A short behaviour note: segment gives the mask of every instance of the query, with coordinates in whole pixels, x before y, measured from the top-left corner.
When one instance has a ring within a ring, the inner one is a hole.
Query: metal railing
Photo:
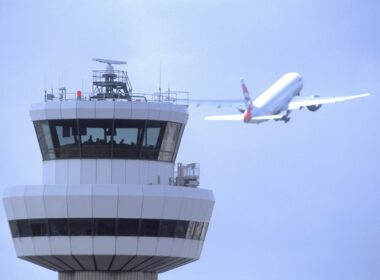
[[[45,91],[44,98],[44,102],[57,101],[66,101],[70,100],[83,101],[89,101],[93,100],[102,101],[113,101],[118,100],[122,101],[143,102],[169,103],[180,105],[189,105],[189,92],[185,91],[174,91],[170,90],[163,92],[158,92],[150,94],[144,93],[130,93],[131,100],[127,100],[123,95],[114,94],[111,98],[104,94],[104,98],[99,98],[99,94],[92,92],[84,92],[80,91],[74,92],[66,92],[66,88],[60,88],[58,92],[54,92],[53,90],[50,92]]]
[[[194,187],[194,188],[199,186],[200,182],[199,183],[200,175],[200,167],[199,163],[191,163],[189,164],[177,163],[177,167],[175,181],[175,185],[178,186]]]

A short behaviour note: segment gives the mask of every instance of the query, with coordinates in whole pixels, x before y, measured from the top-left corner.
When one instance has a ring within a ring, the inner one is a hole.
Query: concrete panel
[[[159,177],[160,175],[160,183],[163,185],[169,185],[170,183],[170,177],[174,177],[174,164],[170,163],[154,162],[153,163],[157,166],[156,169],[157,170]]]
[[[47,119],[61,119],[61,102],[57,101],[58,102],[46,102],[45,105],[45,114]]]
[[[148,179],[147,183],[149,184],[156,185],[161,183],[162,175],[163,177],[162,171],[161,164],[154,161],[149,161],[148,164],[148,173],[146,176]],[[140,174],[144,174],[141,169]],[[140,168],[142,168],[141,166]]]
[[[61,107],[61,118],[64,119],[76,119],[77,117],[77,102],[74,100],[70,100],[72,101],[68,101],[62,102]]]
[[[175,238],[174,241],[171,252],[170,256],[175,257],[179,257],[183,256],[183,250],[185,242],[185,239],[179,238]]]
[[[49,173],[48,179],[48,183],[51,184],[55,184],[56,177],[55,173],[56,169],[55,164],[56,166],[56,160],[51,160],[50,159],[49,164],[48,175]]]
[[[81,161],[81,165],[80,169],[81,173],[81,184],[96,184],[97,175],[96,174],[97,168],[96,159],[82,159]]]
[[[194,215],[193,210],[194,212],[194,206],[195,204],[193,199],[184,198],[183,201],[180,214],[179,219],[184,220],[193,220]]]
[[[46,214],[44,205],[44,201],[43,197],[44,193],[44,188],[43,184],[38,186],[29,186],[25,187],[25,203],[29,219],[42,218],[46,218]]]
[[[158,243],[156,253],[156,255],[161,256],[170,256],[171,254],[174,243],[175,238],[166,238],[160,237],[162,238],[158,238]]]
[[[180,217],[181,220],[186,220],[197,221],[198,218],[202,215],[201,210],[196,206],[199,206],[196,193],[195,192],[199,189],[187,188],[182,188],[183,190],[183,196],[184,196]]]
[[[52,182],[52,183],[57,184],[67,184],[68,182],[68,174],[69,176],[68,169],[68,160],[55,160],[53,165],[55,170],[54,171],[55,178]]]
[[[95,255],[94,260],[95,258],[96,266],[99,274],[99,272],[99,271],[103,271],[101,272],[103,275],[103,276],[107,277],[105,280],[108,278],[109,278],[108,272],[105,272],[110,266],[114,259],[114,256],[112,255]],[[92,277],[91,279],[93,279]]]
[[[114,117],[114,110],[115,102],[113,101],[96,101],[95,104],[96,111],[95,114],[95,118],[100,119],[113,119]]]
[[[173,122],[177,122],[186,124],[188,119],[188,115],[187,110],[185,106],[178,106],[172,105],[172,110],[171,119]]]
[[[141,218],[143,198],[143,193],[142,186],[140,185],[127,184],[127,185],[120,184],[118,187],[119,192],[118,213],[118,218]]]
[[[193,215],[191,220],[200,221],[205,221],[206,216],[208,213],[208,208],[207,206],[209,202],[208,199],[208,192],[207,190],[199,189],[192,189],[191,191],[187,191],[187,190],[184,191],[184,195],[188,198],[192,198],[193,200],[193,207],[198,210],[193,212]]]
[[[84,270],[94,270],[96,269],[93,257],[92,256],[84,255],[78,255],[77,254],[76,259],[84,268]],[[92,280],[91,277],[90,279]],[[88,273],[87,271],[86,273]]]
[[[44,188],[44,205],[46,212],[46,217],[49,218],[64,218],[68,217],[67,200],[66,193],[67,195],[67,187],[63,185],[45,185]]]
[[[43,120],[47,119],[46,118],[45,109],[45,103],[35,103],[30,106],[30,111],[29,109],[30,116],[32,121]]]
[[[152,256],[156,255],[156,251],[158,242],[158,238],[156,237],[138,237],[137,255],[142,256],[140,255]]]
[[[164,192],[165,196],[164,203],[162,219],[168,219],[179,220],[183,202],[183,188],[174,186],[173,187],[169,186],[165,186],[164,188]]]
[[[138,237],[122,237],[118,236],[120,237],[116,237],[116,255],[129,255],[133,256],[137,254],[137,251]]]
[[[14,238],[13,240],[14,246],[16,253],[17,257],[23,256],[24,254],[22,249],[22,245],[20,239],[21,238]]]
[[[140,119],[144,120],[148,118],[149,107],[147,102],[132,102],[132,113],[131,118],[134,119]]]
[[[142,184],[153,184],[153,181],[149,176],[150,162],[148,161],[142,161],[142,159],[139,163],[139,177],[140,175],[139,182]]]
[[[111,160],[109,159],[97,159],[96,162],[97,169],[96,170],[96,177],[97,175],[96,182],[98,184],[110,184],[111,182]]]
[[[12,200],[11,189],[10,187],[6,188],[5,188],[3,196],[3,204],[6,212],[7,220],[11,220],[15,219],[14,216],[12,204]]]
[[[50,161],[44,161],[42,162],[43,170],[43,184],[48,184],[52,183],[50,181],[50,164],[52,161],[48,160]]]
[[[92,195],[93,205],[93,217],[100,218],[112,218],[117,217],[118,191],[118,186],[109,184],[107,185],[93,185],[92,189],[93,189]]]
[[[199,209],[193,213],[193,216],[192,220],[207,222],[210,220],[214,202],[213,196],[211,191],[204,189],[194,189],[190,190],[185,190],[184,194],[187,198],[192,199],[194,204],[194,208]]]
[[[95,102],[91,101],[78,101],[77,104],[77,118],[80,119],[94,119],[95,117]]]
[[[198,260],[199,259],[201,255],[203,249],[204,241],[199,241],[199,246],[198,244],[197,252],[195,256]]]
[[[83,236],[72,236],[70,237],[71,247],[71,253],[74,255],[92,255],[93,253],[93,237]]]
[[[205,213],[205,221],[209,222],[211,219],[212,214],[215,202],[215,199],[212,191],[208,191],[208,202],[206,206]]]
[[[20,242],[22,248],[23,256],[31,256],[35,255],[34,249],[34,245],[32,239],[32,237],[22,237],[24,238],[19,238]]]
[[[129,161],[130,160],[126,161],[126,172],[125,170],[126,178],[126,183],[129,184],[139,184],[140,182],[140,164],[138,160],[133,160]]]
[[[71,248],[70,237],[68,236],[51,236],[53,237],[49,237],[51,253],[53,255],[71,255]]]
[[[68,163],[68,184],[80,184],[81,182],[81,160],[79,159],[71,159],[67,161]]]
[[[188,240],[190,241],[190,245],[189,250],[187,256],[190,258],[195,258],[195,259],[199,258],[198,254],[200,242],[197,240]]]
[[[125,184],[126,182],[126,161],[124,160],[112,160],[111,165],[111,183],[114,184]]]
[[[92,217],[92,185],[69,185],[68,188],[67,198],[68,212],[68,216],[72,218],[85,218]]]
[[[148,218],[159,219],[162,217],[164,202],[164,195],[165,195],[163,186],[156,185],[154,186],[149,186],[143,185],[143,193],[144,197],[143,199],[142,218]]]
[[[110,271],[120,271],[128,262],[134,258],[133,256],[129,255],[130,256],[120,255],[116,255],[113,260],[111,267],[110,266]]]
[[[49,237],[45,236],[43,237],[32,237],[32,239],[34,246],[34,251],[35,255],[40,255],[38,256],[47,255],[51,255]]]
[[[12,198],[11,201],[13,212],[14,219],[26,219],[27,217],[27,212],[25,203],[24,198],[25,187],[23,186],[16,186],[11,188],[11,194]]]
[[[58,260],[62,261],[65,264],[70,267],[70,271],[72,269],[76,271],[81,271],[83,269],[74,258],[70,255],[60,255],[53,257],[57,260]]]
[[[161,107],[161,103],[156,103],[150,102],[149,104],[148,102],[149,110],[148,115],[148,119],[153,120],[158,120],[160,115]]]
[[[94,254],[97,255],[112,255],[116,254],[116,237],[106,236],[95,236],[93,239],[93,244]]]
[[[114,115],[115,113],[115,119],[131,119],[132,111],[132,102],[125,101],[123,102],[115,102],[115,110]]]
[[[179,256],[188,258],[189,256],[190,249],[192,245],[192,241],[194,241],[189,239],[184,239],[184,241],[181,254],[181,255]]]
[[[172,116],[172,114],[171,110],[173,105],[171,104],[161,104],[161,108],[160,113],[158,120],[167,121],[171,121],[172,119],[171,114]]]

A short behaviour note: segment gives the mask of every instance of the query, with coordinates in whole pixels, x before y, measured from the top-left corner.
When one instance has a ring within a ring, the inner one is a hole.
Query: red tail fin
[[[247,111],[248,111],[249,107],[252,107],[252,102],[247,86],[246,87],[245,83],[243,79],[241,81],[241,85],[244,97],[244,100]],[[249,109],[252,110],[252,108]]]

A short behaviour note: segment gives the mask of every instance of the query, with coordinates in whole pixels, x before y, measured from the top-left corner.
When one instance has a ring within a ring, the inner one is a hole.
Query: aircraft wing
[[[288,110],[292,110],[301,109],[302,107],[311,106],[316,106],[324,104],[328,104],[332,103],[333,104],[339,102],[366,97],[370,95],[369,93],[363,93],[363,94],[347,96],[337,97],[316,97],[318,96],[312,97],[297,97],[292,100],[288,105]]]
[[[244,116],[243,114],[239,114],[237,115],[223,115],[209,116],[205,117],[205,120],[220,121],[244,121]],[[279,114],[277,115],[266,115],[254,117],[253,117],[249,120],[253,121],[262,121],[271,120],[280,119],[284,117],[284,115]]]

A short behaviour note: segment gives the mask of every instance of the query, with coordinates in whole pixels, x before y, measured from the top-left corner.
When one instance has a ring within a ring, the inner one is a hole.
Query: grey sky
[[[380,3],[368,0],[362,1],[263,1],[28,1],[0,0],[0,93],[3,98],[0,113],[3,125],[0,141],[1,153],[0,186],[41,183],[41,156],[28,113],[29,105],[42,100],[44,88],[58,87],[65,83],[69,91],[90,90],[92,69],[101,67],[90,59],[97,57],[126,60],[133,88],[138,92],[152,92],[158,88],[160,60],[163,69],[162,88],[189,90],[192,98],[237,98],[241,96],[239,78],[244,77],[251,93],[254,97],[287,71],[297,71],[304,76],[303,95],[343,95],[371,92],[371,98],[322,107],[316,114],[305,110],[291,113],[292,120],[288,124],[269,122],[257,126],[238,123],[210,123],[202,120],[206,114],[235,113],[234,109],[191,108],[189,121],[178,156],[179,161],[201,163],[201,182],[203,187],[213,189],[217,201],[203,253],[200,261],[160,276],[160,279],[258,279],[262,280],[309,279],[378,279],[380,275],[380,221],[378,217],[380,195],[379,150],[380,58],[379,13]],[[4,213],[0,210],[0,279],[57,279],[57,274],[16,259]]]

